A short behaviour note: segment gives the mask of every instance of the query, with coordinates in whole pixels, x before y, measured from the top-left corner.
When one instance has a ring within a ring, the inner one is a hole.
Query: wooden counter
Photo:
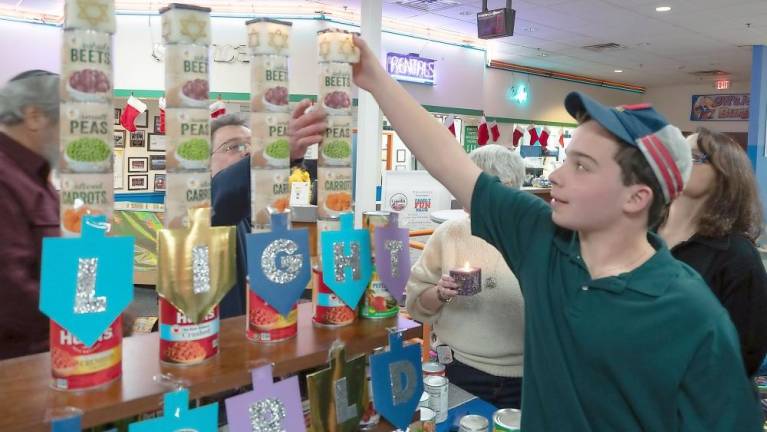
[[[292,340],[272,345],[255,344],[245,339],[245,317],[232,318],[221,321],[220,353],[217,357],[201,365],[189,367],[160,366],[159,361],[159,334],[155,333],[126,338],[123,343],[123,378],[102,388],[81,393],[72,393],[55,390],[50,387],[50,354],[46,353],[0,361],[0,431],[49,431],[50,427],[43,422],[48,409],[70,406],[83,410],[82,427],[90,427],[160,409],[163,394],[172,389],[154,382],[153,377],[167,372],[183,382],[190,392],[190,400],[251,384],[250,369],[266,362],[274,363],[274,376],[284,376],[327,364],[327,351],[336,338],[346,342],[348,355],[356,355],[369,352],[388,343],[388,326],[404,330],[404,340],[423,337],[420,324],[400,316],[381,320],[359,320],[353,325],[338,329],[315,328],[311,323],[312,311],[311,302],[298,305],[298,336]]]

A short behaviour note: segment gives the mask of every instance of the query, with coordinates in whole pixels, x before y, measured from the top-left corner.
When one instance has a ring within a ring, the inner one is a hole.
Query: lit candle
[[[469,265],[468,260],[463,267],[457,268],[450,270],[450,275],[458,286],[458,294],[460,295],[469,296],[477,294],[481,291],[481,269],[478,267],[473,267]]]

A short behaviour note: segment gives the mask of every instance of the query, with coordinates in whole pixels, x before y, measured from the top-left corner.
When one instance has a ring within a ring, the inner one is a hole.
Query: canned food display
[[[166,106],[170,108],[203,108],[207,109],[210,103],[209,92],[209,47],[204,45],[176,45],[165,45],[165,90]]]
[[[288,57],[280,55],[254,55],[250,57],[251,77],[251,112],[289,112],[289,92]]]
[[[409,425],[406,432],[436,432],[436,413],[428,407],[419,407],[420,420],[414,422]]]
[[[187,44],[210,45],[211,41],[211,30],[209,13],[212,9],[185,4],[172,3],[167,6],[160,9],[162,36],[164,44]]]
[[[493,416],[493,432],[517,432],[521,431],[521,410],[506,408],[508,409],[500,409],[495,412]]]
[[[331,167],[335,166],[342,167],[348,167],[352,166],[352,140],[353,120],[351,116],[327,116],[328,126],[318,150],[318,166]]]
[[[168,108],[166,112],[166,169],[168,173],[188,171],[208,171],[210,167],[210,155],[211,151],[210,140],[210,114],[208,109]]]
[[[164,224],[166,228],[180,228],[187,227],[189,222],[188,215],[188,209],[210,207],[211,203],[211,197],[210,193],[211,183],[210,172],[193,172],[191,173],[168,173],[166,179],[167,194],[166,192]]]
[[[61,188],[60,195],[60,220],[62,236],[67,237],[80,237],[83,217],[91,215],[104,215],[111,221],[112,214],[114,190],[113,186],[114,178],[112,173],[104,174],[61,174],[60,179]]]
[[[424,377],[429,376],[446,376],[446,370],[445,366],[437,362],[426,362],[422,364],[422,370]]]
[[[173,365],[192,365],[199,364],[211,358],[217,354],[219,349],[219,310],[218,305],[206,315],[202,322],[195,324],[167,300],[159,298],[159,307],[160,359],[162,363]]]
[[[249,340],[254,342],[265,343],[279,342],[290,339],[296,336],[297,332],[297,307],[295,304],[287,316],[280,315],[273,307],[267,304],[264,300],[248,287],[247,292],[247,311],[246,334]]]
[[[273,209],[277,212],[282,212],[289,208],[289,194],[288,175],[286,170],[282,169],[269,170],[267,169],[251,169],[251,193],[252,199],[251,203],[252,207],[251,211],[253,228],[257,230],[268,228],[270,223],[269,207]]]
[[[257,18],[246,22],[248,37],[248,44],[251,54],[264,55],[280,55],[287,56],[290,51],[290,36],[292,23],[268,18]]]
[[[433,375],[435,376],[426,376],[424,379],[424,385],[425,389],[429,394],[430,407],[436,414],[436,423],[442,423],[447,419],[448,411],[448,399],[449,381],[446,377]]]
[[[424,391],[421,396],[419,402],[418,407],[424,407],[428,408],[429,406],[429,396],[428,392]]]
[[[382,319],[394,317],[399,313],[399,307],[396,300],[386,289],[375,271],[374,271],[370,282],[364,294],[360,312],[361,317],[368,319]]]
[[[459,432],[488,432],[488,428],[489,422],[485,417],[479,415],[471,414],[462,417],[459,422]]]
[[[282,168],[287,169],[290,164],[290,150],[288,138],[288,123],[291,118],[291,114],[287,113],[251,113],[252,144],[251,165],[254,168]]]
[[[359,62],[360,56],[359,48],[354,45],[353,36],[356,33],[334,28],[317,31],[318,55],[321,62],[336,62],[355,63]]]
[[[61,104],[60,111],[59,131],[61,156],[59,164],[62,173],[107,173],[113,171],[113,125],[114,113],[110,104],[101,103],[66,102]]]
[[[350,115],[352,106],[352,95],[351,91],[352,79],[352,65],[349,63],[334,63],[321,63],[319,66],[320,70],[319,81],[320,79],[318,101],[326,112],[330,115],[342,115],[346,116]]]
[[[351,167],[333,168],[326,167],[322,169],[318,169],[318,192],[317,209],[319,218],[337,217],[342,213],[352,211],[352,203],[353,175]]]
[[[315,267],[313,270],[314,279],[313,300],[314,311],[313,318],[313,323],[318,326],[325,327],[340,327],[352,324],[356,317],[356,312],[342,301],[322,280],[323,274],[319,268]]]
[[[111,34],[115,33],[116,25],[114,0],[91,0],[87,1],[64,1],[64,29],[76,29],[91,30]]]
[[[112,100],[113,95],[112,36],[108,33],[89,30],[70,29],[63,32],[62,41],[62,65],[60,83],[60,96],[62,101],[93,102],[107,102]]]
[[[73,335],[52,320],[50,322],[50,347],[52,382],[53,388],[61,390],[86,390],[102,386],[119,378],[122,373],[122,314],[104,332],[93,346],[87,347]]]
[[[370,282],[363,297],[363,302],[360,314],[363,318],[376,319],[389,318],[396,315],[399,311],[399,307],[396,300],[386,289],[378,276],[377,272],[374,271]],[[387,226],[389,223],[391,213],[383,211],[371,211],[363,213],[363,226],[370,233],[371,243],[371,250],[375,262],[375,241],[374,236],[375,228]]]

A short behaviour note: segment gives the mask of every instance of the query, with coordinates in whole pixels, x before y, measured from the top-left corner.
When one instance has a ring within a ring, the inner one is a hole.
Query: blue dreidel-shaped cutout
[[[311,267],[308,230],[304,228],[292,230],[288,229],[289,212],[271,214],[271,232],[252,234],[247,235],[246,240],[248,263],[247,265],[251,289],[282,315],[288,315],[311,279]]]
[[[43,238],[40,304],[41,311],[73,335],[87,347],[94,345],[102,334],[128,306],[133,298],[134,237],[106,237],[108,226],[105,215],[83,217],[81,238]]]
[[[354,217],[352,213],[345,213],[340,215],[340,230],[323,232],[321,239],[321,245],[323,280],[328,287],[346,304],[354,310],[372,277],[372,260],[370,246],[370,236],[367,230],[354,229]]]
[[[129,432],[175,432],[179,431],[218,432],[218,402],[190,410],[188,409],[189,403],[189,392],[186,388],[164,394],[164,401],[163,416],[135,423],[129,425]]]
[[[404,431],[411,422],[424,390],[421,363],[421,348],[419,344],[412,344],[403,348],[402,333],[392,331],[389,335],[389,351],[375,354],[370,356],[370,365],[374,404],[377,411],[396,427]]]

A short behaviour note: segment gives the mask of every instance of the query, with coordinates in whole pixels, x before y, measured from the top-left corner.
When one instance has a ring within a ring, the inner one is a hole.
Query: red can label
[[[247,337],[254,342],[275,342],[289,339],[296,336],[297,332],[297,308],[295,305],[287,316],[280,315],[277,310],[266,303],[263,299],[250,289],[248,289],[247,302],[248,318],[246,326]]]
[[[314,313],[313,322],[318,325],[339,327],[353,323],[356,317],[356,311],[344,303],[322,280],[322,272],[316,268],[313,269],[314,277],[314,291],[313,295],[314,307]]]
[[[110,382],[120,377],[122,372],[121,353],[122,329],[122,316],[119,316],[105,331],[92,347],[87,347],[69,332],[51,320],[50,325],[50,348],[53,388],[67,390],[82,390],[97,387]]]
[[[219,348],[219,310],[217,306],[206,316],[202,322],[195,324],[167,300],[160,298],[159,314],[160,322],[159,328],[160,332],[160,358],[162,362],[171,364],[186,365],[198,364],[216,355]]]

